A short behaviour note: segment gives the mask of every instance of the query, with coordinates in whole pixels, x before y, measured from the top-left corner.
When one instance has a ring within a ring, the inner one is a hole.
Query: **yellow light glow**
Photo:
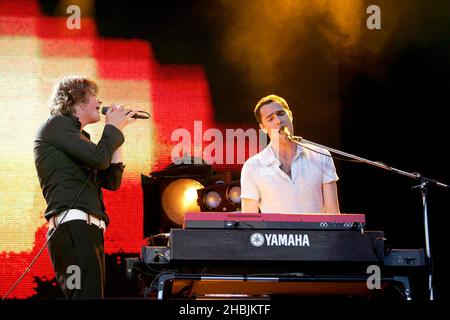
[[[184,194],[184,201],[187,206],[193,205],[192,204],[192,203],[196,202],[198,197],[197,194],[197,189],[195,188],[190,188],[186,190]]]
[[[161,204],[164,211],[168,218],[174,223],[180,226],[183,224],[184,216],[186,212],[200,212],[200,207],[197,202],[197,190],[205,187],[199,182],[192,179],[179,179],[170,183],[164,190],[162,195]]]

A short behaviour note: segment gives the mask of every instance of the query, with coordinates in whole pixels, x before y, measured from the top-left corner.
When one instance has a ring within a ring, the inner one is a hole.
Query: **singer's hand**
[[[110,124],[113,125],[122,131],[124,127],[136,121],[137,119],[131,117],[136,114],[135,110],[126,109],[122,106],[113,105],[107,110],[105,120],[106,124]]]

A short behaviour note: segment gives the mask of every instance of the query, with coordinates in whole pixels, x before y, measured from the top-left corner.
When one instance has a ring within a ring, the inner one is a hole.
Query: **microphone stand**
[[[280,130],[281,133],[289,140],[299,145],[302,143],[306,143],[312,145],[328,150],[330,152],[334,153],[366,163],[392,172],[418,180],[420,183],[412,188],[419,188],[422,196],[423,210],[423,216],[425,239],[425,246],[428,265],[428,278],[429,300],[434,300],[433,289],[433,284],[432,260],[429,235],[428,216],[428,188],[430,185],[434,185],[446,188],[450,188],[450,185],[439,182],[425,177],[419,173],[412,173],[397,169],[380,162],[376,162],[335,149],[306,140],[299,136],[295,136]]]

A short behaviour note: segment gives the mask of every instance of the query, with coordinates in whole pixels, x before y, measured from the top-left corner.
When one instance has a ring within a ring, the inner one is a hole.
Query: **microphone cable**
[[[2,301],[6,299],[9,295],[17,286],[24,277],[29,271],[43,251],[51,239],[57,229],[63,222],[69,210],[71,210],[73,205],[77,201],[83,190],[84,190],[94,171],[95,170],[92,170],[81,188],[75,196],[71,203],[69,207],[64,213],[63,217],[58,225],[55,225],[55,227],[50,233],[46,241],[39,251],[33,259],[27,268],[14,284],[9,290],[3,298],[2,296]]]

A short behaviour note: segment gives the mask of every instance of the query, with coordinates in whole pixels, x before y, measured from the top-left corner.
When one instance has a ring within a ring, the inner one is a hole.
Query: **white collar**
[[[278,158],[276,157],[275,152],[273,148],[272,142],[270,142],[268,146],[260,153],[260,161],[266,166],[276,165],[278,166],[281,164]],[[296,155],[294,159],[304,152],[304,148],[302,146],[298,145],[297,146]]]

